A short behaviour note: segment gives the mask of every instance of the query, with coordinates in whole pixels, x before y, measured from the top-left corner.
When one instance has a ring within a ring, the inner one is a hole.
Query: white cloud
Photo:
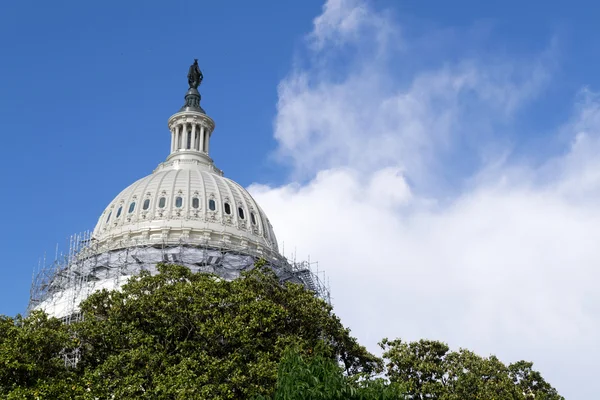
[[[291,163],[296,177],[310,178],[307,182],[274,187],[254,184],[249,188],[270,217],[280,240],[299,254],[310,254],[330,278],[335,311],[371,351],[382,337],[434,338],[486,354],[496,354],[507,362],[528,358],[566,398],[593,398],[592,385],[596,360],[600,355],[600,296],[596,288],[600,275],[600,247],[595,244],[600,234],[600,160],[600,100],[584,89],[575,107],[572,119],[556,129],[556,135],[573,138],[562,154],[538,166],[510,163],[510,150],[497,132],[507,132],[512,117],[541,92],[551,73],[545,68],[548,52],[527,60],[464,60],[411,74],[388,68],[389,57],[366,58],[360,53],[350,57],[342,75],[332,76],[330,59],[338,48],[356,44],[390,52],[401,51],[390,42],[390,32],[400,32],[391,15],[372,10],[363,1],[328,1],[309,36],[309,61],[305,68],[296,68],[280,85],[275,132],[281,158]],[[459,168],[466,154],[474,154],[472,161]]]
[[[388,31],[393,27],[388,25],[385,17],[375,13],[371,13],[366,5],[360,0],[330,0],[325,3],[322,14],[315,18],[313,31],[309,36],[311,41],[310,45],[313,50],[319,51],[326,47],[333,45],[343,45],[350,41],[356,41],[360,39],[360,35],[365,31],[372,31],[374,27],[381,39],[391,32]]]
[[[311,176],[321,169],[350,166],[362,171],[372,171],[384,165],[401,167],[420,183],[433,182],[444,166],[445,159],[463,151],[466,142],[470,146],[491,146],[489,135],[492,124],[504,124],[518,108],[537,94],[550,75],[545,67],[551,51],[541,54],[534,59],[515,62],[490,60],[486,63],[468,58],[459,63],[421,71],[413,77],[395,57],[377,56],[384,50],[401,53],[403,58],[413,57],[394,45],[399,39],[398,29],[394,29],[390,15],[372,13],[363,2],[336,0],[325,5],[323,14],[315,19],[314,31],[308,36],[310,45],[319,49],[308,52],[308,68],[295,68],[279,86],[278,114],[274,124],[280,159],[293,164],[296,178]]]

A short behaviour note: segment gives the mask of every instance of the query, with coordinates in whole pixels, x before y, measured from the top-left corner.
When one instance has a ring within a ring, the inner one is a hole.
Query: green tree
[[[406,343],[398,339],[392,341],[385,339],[380,344],[384,351],[383,357],[386,361],[387,375],[390,381],[405,384],[412,399],[467,400],[487,399],[502,400],[520,400],[525,399],[564,400],[553,387],[546,382],[537,371],[532,371],[532,363],[521,361],[507,366],[494,356],[485,358],[463,348],[453,353],[446,344],[437,341],[421,340],[417,342]]]
[[[160,273],[154,276],[144,273],[133,279],[119,291],[103,291],[92,294],[81,306],[85,321],[68,325],[37,311],[26,317],[0,317],[0,398],[14,400],[121,399],[250,399],[262,396],[279,400],[310,399],[345,399],[380,400],[401,398],[455,400],[486,399],[535,399],[558,400],[562,398],[528,362],[521,361],[507,366],[494,357],[483,358],[467,350],[452,351],[443,343],[424,340],[407,344],[400,340],[382,341],[387,368],[386,379],[376,379],[384,370],[384,362],[366,351],[334,315],[330,306],[299,285],[280,283],[272,271],[259,262],[255,269],[244,273],[240,279],[227,281],[211,274],[194,274],[184,267],[172,265],[158,265]],[[66,368],[63,356],[78,348],[81,358],[76,367]]]
[[[293,344],[311,350],[320,343],[327,343],[325,354],[332,359],[340,362],[348,374],[369,373],[382,368],[381,361],[359,345],[333,313],[330,306],[298,284],[281,284],[271,270],[259,266],[233,281],[227,281],[210,274],[193,274],[185,266],[159,265],[160,274],[153,276],[145,273],[133,279],[119,291],[94,293],[81,307],[86,319],[74,327],[82,344],[82,358],[79,364],[87,389],[96,396],[123,399],[165,398],[174,399],[240,399],[272,394],[275,386],[278,364],[286,347]]]
[[[276,393],[271,399],[276,400],[395,400],[404,398],[404,391],[401,385],[395,384],[389,384],[383,379],[373,379],[369,376],[354,379],[344,375],[344,371],[336,362],[322,353],[318,348],[315,354],[302,354],[302,350],[296,347],[288,349],[279,365]],[[268,398],[260,396],[257,400],[265,400]]]
[[[522,392],[526,394],[526,399],[537,399],[547,400],[562,399],[562,397],[558,395],[558,392],[550,384],[545,381],[539,372],[532,369],[533,363],[525,361],[519,361],[508,366],[510,376],[514,384],[518,386]]]
[[[74,371],[66,368],[62,355],[65,351],[69,351],[76,347],[78,343],[73,338],[67,327],[57,319],[49,318],[42,312],[34,312],[25,319],[19,315],[14,318],[0,316],[0,397],[4,399],[69,399],[81,392],[77,383],[78,379]]]

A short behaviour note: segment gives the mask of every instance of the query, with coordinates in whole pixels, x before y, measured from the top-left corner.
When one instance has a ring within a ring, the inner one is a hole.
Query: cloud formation
[[[529,358],[566,398],[593,398],[591,386],[595,361],[600,355],[600,295],[595,288],[600,276],[600,246],[594,245],[600,233],[600,161],[600,101],[594,93],[584,89],[575,99],[571,119],[556,128],[556,136],[570,138],[560,155],[549,156],[541,165],[513,161],[511,155],[516,135],[507,133],[519,129],[517,115],[539,96],[551,79],[552,50],[524,59],[472,57],[415,71],[395,67],[398,56],[411,57],[411,38],[401,37],[402,28],[391,13],[374,10],[366,2],[355,0],[329,0],[307,37],[306,65],[298,65],[279,85],[278,111],[274,125],[280,159],[292,165],[292,183],[277,187],[254,184],[249,189],[271,218],[280,242],[318,260],[330,279],[335,310],[358,337],[374,351],[382,337],[429,338],[447,341],[452,347],[467,347],[484,354],[495,354],[508,362]]]

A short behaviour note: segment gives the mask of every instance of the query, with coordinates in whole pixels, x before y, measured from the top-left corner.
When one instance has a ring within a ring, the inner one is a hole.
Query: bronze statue
[[[190,66],[188,74],[188,79],[189,87],[192,88],[197,89],[198,87],[201,83],[203,79],[203,77],[202,73],[199,68],[197,59],[195,59],[194,63]]]

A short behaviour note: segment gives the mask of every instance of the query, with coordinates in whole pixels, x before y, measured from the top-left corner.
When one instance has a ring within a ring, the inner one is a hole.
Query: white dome
[[[264,255],[268,258],[280,257],[275,235],[267,217],[249,193],[237,183],[223,176],[222,171],[215,167],[208,153],[210,137],[214,128],[214,122],[203,111],[184,109],[171,117],[168,123],[171,133],[171,152],[166,161],[158,166],[152,174],[137,181],[122,191],[106,208],[99,219],[93,232],[92,239],[98,244],[110,250],[138,245],[178,244],[183,242],[193,245],[239,250],[247,254]]]
[[[229,241],[232,246],[244,246],[252,249],[261,248],[277,252],[277,242],[268,218],[248,192],[236,182],[212,172],[203,169],[201,164],[194,163],[186,164],[180,161],[166,167],[160,167],[152,174],[137,181],[125,189],[110,203],[101,216],[93,232],[93,238],[102,243],[114,242],[113,248],[122,239],[160,242],[164,241],[172,243],[183,239],[193,242],[209,241],[214,242]]]

